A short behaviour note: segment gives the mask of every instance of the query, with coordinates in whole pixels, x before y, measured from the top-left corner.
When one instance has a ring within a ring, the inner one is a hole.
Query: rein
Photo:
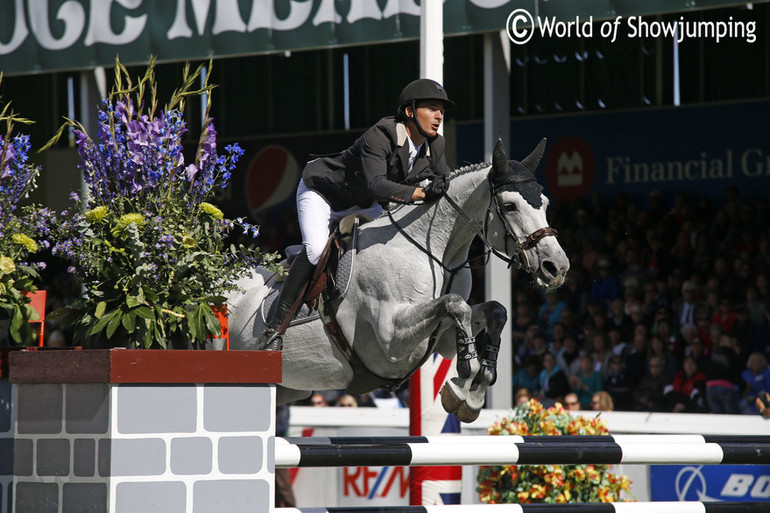
[[[501,210],[498,197],[493,184],[490,182],[491,197],[487,212],[491,209],[493,203],[506,231],[505,245],[507,249],[509,237],[516,245],[514,257],[510,257],[494,248],[488,240],[487,235],[488,230],[489,216],[485,216],[485,221],[483,229],[448,195],[442,196],[476,234],[486,249],[487,254],[492,253],[508,264],[509,269],[512,265],[519,269],[523,269],[529,273],[533,272],[525,251],[532,248],[542,239],[547,236],[558,236],[558,231],[549,226],[539,229],[525,237],[523,241],[518,239]],[[454,268],[449,268],[437,257],[405,231],[392,216],[391,210],[387,209],[389,220],[406,239],[437,263],[444,271],[451,274],[445,292],[451,291],[451,285],[457,272],[461,269],[469,265],[470,257]]]

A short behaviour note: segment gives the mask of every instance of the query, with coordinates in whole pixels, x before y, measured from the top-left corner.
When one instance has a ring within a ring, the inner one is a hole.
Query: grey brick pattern
[[[203,437],[193,437],[189,438],[176,438],[171,441],[171,456],[170,463],[172,473],[180,475],[209,474],[212,468],[213,448],[211,439]]]
[[[62,513],[107,513],[108,505],[107,485],[104,483],[64,483],[62,487]]]
[[[270,488],[266,481],[248,480],[219,480],[215,481],[199,481],[194,484],[193,499],[194,504],[193,513],[268,513],[270,506],[270,501],[265,501],[264,497],[272,497]]]
[[[186,513],[186,487],[184,482],[178,481],[170,482],[127,482],[119,483],[116,488],[116,511],[122,513]]]
[[[262,466],[264,442],[260,437],[252,436],[254,437],[224,437],[220,438],[218,448],[218,460],[219,470],[225,474],[254,474],[259,472]]]
[[[36,459],[36,471],[38,476],[65,476],[69,475],[70,467],[70,441],[67,439],[40,439],[37,444]]]
[[[111,444],[111,476],[146,476],[163,474],[166,469],[166,444],[164,440],[157,438],[149,439],[112,439]]]
[[[268,512],[273,499],[274,475],[273,456],[269,450],[274,438],[274,388],[266,385],[161,385],[69,384],[35,385],[16,384],[16,399],[9,409],[17,421],[10,422],[12,437],[0,438],[0,513],[13,512],[28,513],[147,513]],[[13,482],[2,483],[2,471],[13,474]],[[2,390],[0,386],[0,415],[2,411]]]
[[[193,433],[196,428],[197,402],[197,388],[193,385],[165,386],[159,387],[123,385],[118,387],[118,432],[122,434],[171,433]]]
[[[18,398],[16,407],[17,423],[17,434],[59,434],[62,430],[63,394],[63,384],[32,384],[17,387]]]
[[[204,388],[204,425],[206,430],[218,432],[247,431],[266,431],[270,425],[270,416],[259,406],[268,402],[270,391],[267,387],[209,385]],[[237,408],[232,408],[233,404],[242,405]]]
[[[65,420],[66,432],[72,434],[107,434],[109,425],[109,403],[108,396],[110,387],[106,384],[69,384],[66,388],[66,399]]]
[[[73,443],[73,474],[78,477],[91,477],[95,476],[96,444],[94,440],[90,439],[75,439]]]

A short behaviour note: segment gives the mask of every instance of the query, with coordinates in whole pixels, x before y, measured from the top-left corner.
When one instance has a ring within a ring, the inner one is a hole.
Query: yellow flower
[[[132,224],[133,224],[138,228],[144,225],[145,220],[143,215],[138,213],[130,213],[122,215],[119,219],[116,226],[112,228],[111,233],[116,237],[120,235]]]
[[[14,261],[10,258],[4,255],[0,255],[0,271],[4,274],[9,274],[15,271],[16,267]]]
[[[102,205],[103,206],[98,206],[86,212],[85,215],[86,220],[92,223],[97,223],[102,221],[108,212],[109,210],[107,207]]]
[[[33,253],[37,252],[39,248],[37,244],[33,239],[26,235],[21,233],[16,233],[12,235],[12,241],[17,244],[24,246],[29,252]]]
[[[223,213],[220,209],[213,205],[207,202],[203,202],[199,204],[199,209],[203,212],[210,215],[215,219],[220,220],[224,217]]]
[[[128,226],[133,223],[137,225],[137,227],[144,225],[144,215],[137,213],[129,213],[121,216],[119,220],[119,225],[124,228]]]
[[[192,237],[186,234],[185,234],[182,239],[182,245],[187,248],[191,248],[196,246],[196,240]]]

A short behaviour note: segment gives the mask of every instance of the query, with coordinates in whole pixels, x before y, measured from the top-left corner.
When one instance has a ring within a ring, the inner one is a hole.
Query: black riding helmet
[[[435,81],[430,79],[418,79],[406,85],[399,96],[398,109],[398,115],[399,119],[415,119],[407,116],[405,109],[407,105],[412,106],[413,112],[416,111],[416,105],[418,101],[433,100],[440,100],[447,108],[455,106],[453,101],[449,99],[445,90],[442,85]],[[424,137],[428,138],[427,134],[419,124],[414,120],[420,134]]]

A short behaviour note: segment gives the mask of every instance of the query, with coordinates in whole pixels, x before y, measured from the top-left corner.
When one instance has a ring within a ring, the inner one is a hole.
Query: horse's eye
[[[504,205],[504,208],[506,212],[512,212],[516,210],[516,205],[512,203],[508,203]]]

